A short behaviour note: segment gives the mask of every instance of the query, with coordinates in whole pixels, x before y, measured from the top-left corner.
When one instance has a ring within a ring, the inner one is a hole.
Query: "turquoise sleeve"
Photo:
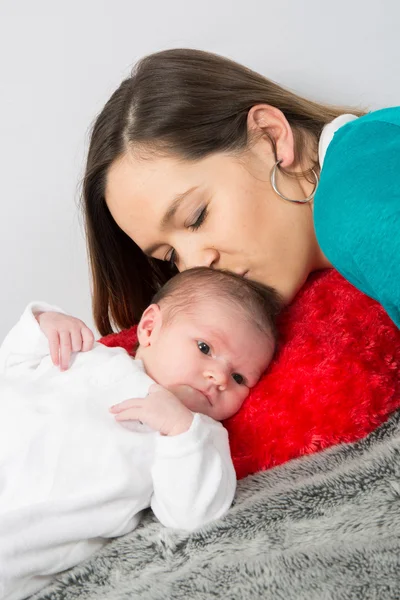
[[[400,327],[400,107],[374,112],[339,129],[328,148],[314,204],[314,220],[317,239],[324,254],[337,270],[356,287],[381,303],[395,323]]]

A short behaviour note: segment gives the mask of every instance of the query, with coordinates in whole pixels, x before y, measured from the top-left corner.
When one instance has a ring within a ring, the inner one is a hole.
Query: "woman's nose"
[[[178,265],[180,271],[186,270],[191,268],[200,266],[214,268],[216,267],[219,261],[219,253],[217,249],[210,248],[189,253],[185,256],[184,253],[182,256],[181,265]]]

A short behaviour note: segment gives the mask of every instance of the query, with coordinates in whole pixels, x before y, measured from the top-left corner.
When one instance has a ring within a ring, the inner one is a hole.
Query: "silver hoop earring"
[[[276,194],[286,201],[294,203],[304,204],[309,202],[313,199],[318,187],[319,179],[317,174],[314,169],[310,169],[315,179],[314,189],[310,195],[306,198],[302,200],[295,200],[287,197],[280,192],[277,187],[276,182],[276,171],[278,167],[282,160],[278,160],[274,165],[271,171],[270,179],[272,187]]]

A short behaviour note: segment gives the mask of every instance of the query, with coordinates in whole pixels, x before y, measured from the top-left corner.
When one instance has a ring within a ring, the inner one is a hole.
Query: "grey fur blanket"
[[[236,501],[227,517],[190,534],[165,529],[148,513],[134,532],[109,544],[84,564],[60,576],[54,584],[35,596],[35,600],[166,600],[246,599],[300,600],[363,599],[396,600],[400,599],[400,412],[396,412],[387,423],[363,440],[355,444],[338,446],[322,453],[296,460],[269,471],[246,478],[239,483]]]

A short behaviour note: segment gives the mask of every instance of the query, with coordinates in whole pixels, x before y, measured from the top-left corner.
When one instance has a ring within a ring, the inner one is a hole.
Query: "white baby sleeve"
[[[38,312],[58,312],[65,313],[60,308],[40,302],[33,302],[28,305],[17,323],[8,334],[0,348],[0,374],[8,374],[12,371],[25,372],[36,368],[44,357],[49,355],[49,344],[47,339],[41,330],[34,314]]]
[[[152,474],[154,489],[151,506],[156,516],[165,526],[192,530],[212,520],[222,517],[230,507],[236,490],[236,477],[231,457],[227,432],[221,424],[204,415],[195,414],[191,428],[186,432],[177,436],[159,436],[157,440],[154,464],[152,468]]]

